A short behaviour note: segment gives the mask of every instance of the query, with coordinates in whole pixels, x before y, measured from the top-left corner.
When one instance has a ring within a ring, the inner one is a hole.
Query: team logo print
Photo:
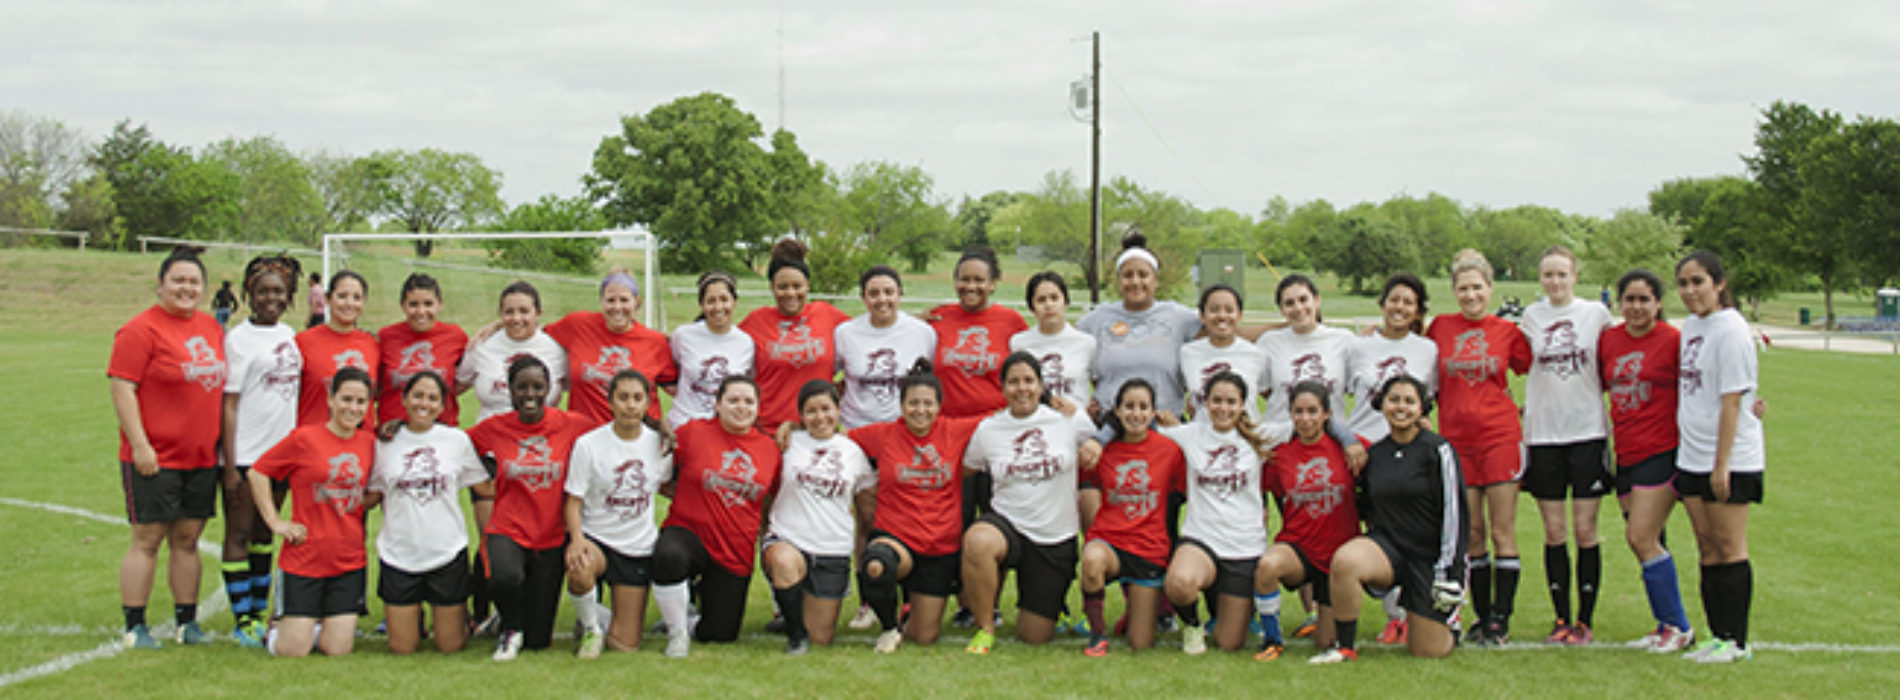
[[[1538,354],[1536,361],[1549,369],[1560,379],[1568,379],[1581,374],[1592,364],[1590,350],[1577,346],[1578,335],[1573,322],[1568,320],[1563,320],[1555,323],[1544,331],[1543,352]]]
[[[700,363],[698,375],[691,382],[690,389],[708,400],[715,396],[719,385],[727,375],[729,371],[729,362],[725,356],[715,355],[704,360]]]
[[[916,489],[930,491],[941,489],[951,482],[952,472],[949,465],[944,462],[934,444],[924,444],[915,447],[911,460],[907,463],[898,465],[897,478],[899,483]]]
[[[1160,494],[1153,488],[1148,463],[1144,460],[1135,459],[1116,465],[1112,471],[1113,486],[1105,495],[1105,506],[1120,509],[1126,520],[1135,521],[1143,519],[1156,509],[1160,501]]]
[[[507,478],[519,482],[532,492],[541,491],[558,485],[562,478],[563,463],[552,458],[552,449],[546,437],[537,435],[518,441],[517,457],[505,461],[504,466]]]
[[[1074,396],[1076,381],[1065,376],[1065,368],[1063,358],[1060,353],[1048,353],[1039,358],[1039,362],[1042,366],[1044,383],[1050,392],[1062,396]]]
[[[996,369],[1000,360],[990,349],[991,345],[988,328],[979,326],[961,329],[958,333],[956,344],[942,353],[943,364],[956,368],[967,377],[977,377],[987,375]]]
[[[1501,360],[1489,354],[1489,343],[1482,328],[1473,328],[1457,335],[1454,339],[1454,351],[1444,362],[1446,374],[1459,378],[1469,386],[1475,386],[1484,383],[1499,372]]]
[[[643,460],[630,459],[612,468],[614,480],[611,489],[604,499],[605,505],[619,515],[622,520],[634,520],[646,513],[650,508],[652,496]]]
[[[399,364],[393,371],[389,380],[389,386],[399,387],[407,383],[410,378],[423,372],[433,370],[435,363],[432,341],[425,340],[410,344],[399,351]]]
[[[841,457],[837,450],[828,447],[814,449],[809,465],[798,472],[795,480],[797,484],[819,498],[832,499],[846,495],[851,485],[843,476],[843,466]]]
[[[584,365],[582,379],[600,390],[605,395],[612,379],[618,372],[632,368],[629,349],[618,346],[609,346],[602,349],[596,362]]]
[[[1651,394],[1651,388],[1649,383],[1640,379],[1645,355],[1643,351],[1635,351],[1619,357],[1613,367],[1609,391],[1613,407],[1620,412],[1635,411],[1648,402]]]
[[[704,472],[702,478],[703,487],[714,494],[727,508],[741,507],[760,498],[764,487],[754,482],[758,470],[749,454],[739,449],[723,452],[719,470]]]
[[[891,348],[881,348],[872,352],[867,359],[867,368],[859,383],[868,391],[874,401],[886,404],[895,402],[900,376],[895,350]]]
[[[1231,444],[1218,446],[1207,453],[1206,467],[1195,477],[1197,485],[1208,492],[1213,497],[1224,500],[1246,490],[1249,480],[1247,470],[1242,468],[1239,447]]]
[[[1375,385],[1370,389],[1376,390],[1397,377],[1409,375],[1407,360],[1402,356],[1392,356],[1379,361],[1375,367],[1377,379]]]
[[[302,365],[301,356],[292,342],[281,342],[272,350],[270,368],[265,372],[264,383],[267,390],[274,392],[286,399],[295,398],[299,391]]]
[[[1291,387],[1303,382],[1312,381],[1324,385],[1330,394],[1333,387],[1333,381],[1327,377],[1327,371],[1323,357],[1317,353],[1307,353],[1293,359],[1291,363],[1290,379],[1285,386],[1289,391]]]
[[[422,505],[426,505],[442,494],[454,491],[449,475],[442,472],[441,464],[433,446],[422,446],[402,454],[400,458],[403,467],[394,484],[396,488]]]
[[[1344,486],[1334,483],[1334,473],[1329,458],[1320,456],[1295,465],[1295,482],[1286,497],[1287,507],[1304,513],[1308,518],[1320,518],[1330,514],[1345,500]]]
[[[1697,365],[1705,340],[1703,336],[1697,336],[1688,339],[1683,345],[1681,353],[1679,374],[1680,389],[1683,394],[1696,394],[1702,387],[1703,371]]]
[[[332,361],[335,367],[339,369],[346,367],[354,367],[369,372],[370,368],[361,351],[356,349],[347,349],[332,356]]]
[[[813,337],[805,319],[802,317],[791,320],[782,320],[778,322],[779,338],[767,344],[768,354],[773,360],[785,362],[796,368],[814,364],[825,351],[824,339]]]
[[[226,374],[226,365],[218,356],[216,349],[202,336],[193,336],[184,342],[184,347],[189,356],[189,361],[180,364],[181,374],[186,381],[197,383],[204,391],[211,392],[222,390]]]
[[[364,492],[364,470],[357,456],[352,453],[343,453],[328,459],[328,475],[324,482],[312,485],[315,503],[328,503],[338,515],[350,515],[361,510]]]
[[[1049,452],[1043,429],[1033,428],[1026,431],[1013,441],[1014,452],[1010,459],[1003,476],[1005,478],[1029,481],[1043,481],[1054,477],[1062,471],[1060,460]]]

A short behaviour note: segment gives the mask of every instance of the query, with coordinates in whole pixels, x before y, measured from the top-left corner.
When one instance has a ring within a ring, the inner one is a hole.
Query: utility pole
[[[1090,76],[1091,124],[1091,169],[1089,266],[1090,300],[1092,305],[1100,304],[1101,270],[1101,248],[1102,216],[1100,178],[1101,137],[1100,116],[1100,32],[1095,30],[1092,34],[1092,64]]]

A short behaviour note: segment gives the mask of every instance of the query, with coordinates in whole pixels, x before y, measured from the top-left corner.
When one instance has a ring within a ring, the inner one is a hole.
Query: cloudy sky
[[[785,80],[783,121],[812,155],[840,168],[867,159],[919,165],[934,176],[940,197],[1035,187],[1045,172],[1066,169],[1087,177],[1088,131],[1065,111],[1069,83],[1087,73],[1090,30],[1103,34],[1104,169],[1211,206],[1256,213],[1271,196],[1353,202],[1434,191],[1491,207],[1535,202],[1594,215],[1641,204],[1652,186],[1675,177],[1739,172],[1759,110],[1779,98],[1853,114],[1900,115],[1900,4],[1891,0],[1671,2],[1651,0],[1574,2],[1098,1],[988,2],[536,0],[433,2],[0,0],[0,107],[57,118],[97,139],[121,118],[147,123],[161,140],[195,147],[228,136],[274,135],[293,149],[349,152],[426,147],[473,152],[504,173],[507,200],[576,194],[596,143],[626,115],[705,90],[731,95],[770,130],[779,123],[781,54]]]

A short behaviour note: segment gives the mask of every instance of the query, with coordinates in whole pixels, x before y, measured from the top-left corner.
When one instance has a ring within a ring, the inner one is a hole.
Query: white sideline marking
[[[0,687],[66,671],[85,663],[115,656],[125,651],[122,641],[116,638],[90,650],[65,655],[41,664],[0,674]],[[130,526],[126,519],[59,504],[0,497],[0,504],[64,514],[119,526]],[[198,611],[198,620],[204,621],[223,612],[228,604],[222,585],[217,585],[210,597],[201,604]],[[83,634],[89,632],[78,625],[49,626],[45,627],[9,625],[0,628],[0,632],[11,634],[17,630],[32,634],[36,629],[50,633]],[[202,555],[216,559],[221,558],[222,546],[200,539],[196,547]],[[170,622],[152,628],[155,637],[169,637]]]

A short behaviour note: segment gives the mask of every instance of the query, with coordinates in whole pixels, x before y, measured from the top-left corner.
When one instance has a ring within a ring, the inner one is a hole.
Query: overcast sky
[[[939,197],[1034,188],[1046,171],[1088,172],[1088,130],[1067,114],[1068,84],[1088,72],[1090,30],[1102,32],[1105,175],[1124,175],[1208,207],[1255,213],[1276,193],[1296,202],[1322,196],[1340,204],[1434,191],[1494,208],[1532,202],[1595,215],[1641,205],[1652,186],[1676,177],[1740,172],[1759,110],[1780,98],[1849,114],[1900,115],[1900,3],[1885,1],[1567,2],[988,2],[535,0],[432,2],[0,0],[0,107],[59,119],[97,139],[122,117],[148,124],[159,139],[195,147],[228,136],[274,135],[295,151],[441,148],[474,153],[504,173],[508,201],[578,193],[595,145],[627,115],[703,90],[729,94],[771,131],[780,121],[781,24],[786,125],[813,156],[840,168],[868,159],[919,165],[935,177]]]

